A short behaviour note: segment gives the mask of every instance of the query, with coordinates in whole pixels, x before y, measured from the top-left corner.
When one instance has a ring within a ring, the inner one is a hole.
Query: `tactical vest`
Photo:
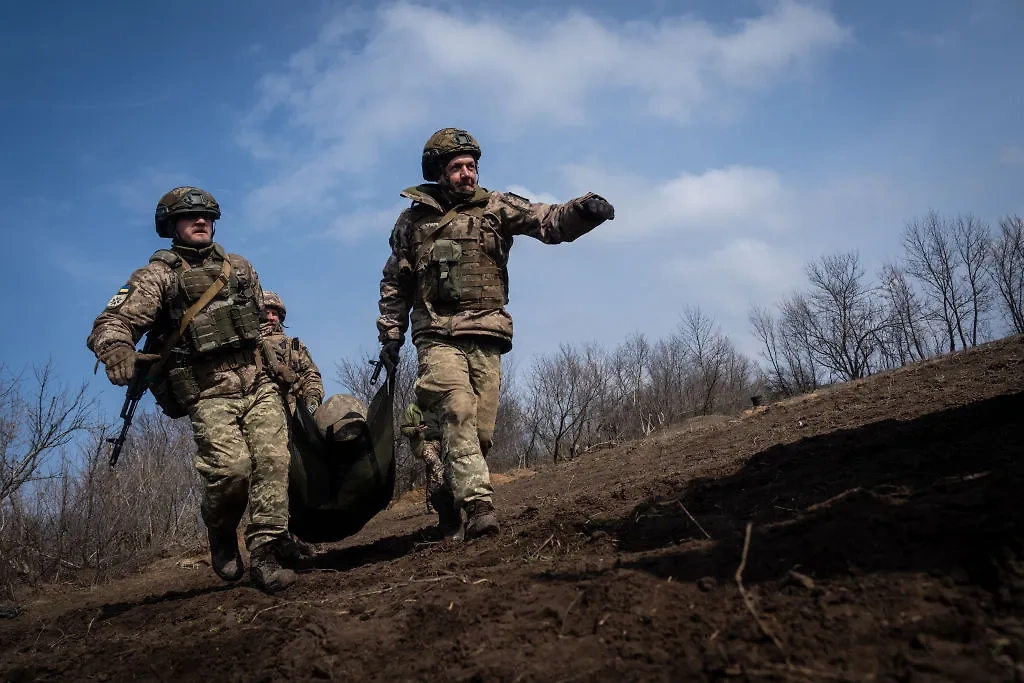
[[[227,282],[216,295],[191,321],[182,336],[181,344],[190,356],[199,357],[246,349],[254,349],[260,337],[259,305],[252,291],[241,287],[237,273],[232,269]],[[220,275],[226,255],[222,247],[216,243],[210,255],[201,265],[191,266],[178,254],[170,250],[159,250],[152,255],[150,262],[162,261],[171,267],[177,279],[177,296],[169,307],[170,321],[175,326],[180,325],[185,313],[213,284]]]
[[[507,247],[495,227],[498,218],[485,213],[486,205],[484,199],[456,212],[448,212],[438,220],[429,220],[436,217],[436,213],[424,211],[423,217],[417,220],[413,230],[412,241],[419,292],[424,301],[446,313],[473,310],[485,310],[501,308],[508,303]]]

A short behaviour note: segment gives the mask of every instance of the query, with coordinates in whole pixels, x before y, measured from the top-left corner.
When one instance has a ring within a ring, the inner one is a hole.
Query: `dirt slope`
[[[1024,340],[1018,337],[773,406],[735,420],[707,420],[498,485],[496,500],[504,523],[501,536],[453,549],[431,542],[428,517],[413,503],[401,502],[345,543],[323,549],[315,569],[280,597],[268,597],[245,585],[224,586],[204,564],[170,561],[128,581],[90,591],[72,591],[38,600],[19,618],[0,621],[0,680],[320,680],[601,681],[759,680],[1008,681],[1024,679],[1024,488]],[[752,524],[747,555],[738,579],[748,523]]]

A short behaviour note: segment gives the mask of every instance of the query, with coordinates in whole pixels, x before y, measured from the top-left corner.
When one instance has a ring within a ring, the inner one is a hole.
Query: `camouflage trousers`
[[[432,501],[437,491],[442,490],[446,485],[444,475],[444,467],[441,457],[442,445],[440,441],[432,440],[425,440],[418,454],[424,460],[425,476],[425,491],[428,510],[432,510]]]
[[[269,381],[264,381],[251,392],[241,397],[217,397],[198,400],[190,409],[190,417],[197,445],[195,467],[204,480],[204,493],[201,508],[204,521],[210,531],[234,535],[248,503],[251,514],[245,533],[246,546],[250,551],[288,533],[288,475],[289,465],[288,432],[284,410],[276,385]]]
[[[457,506],[475,500],[491,502],[493,492],[485,457],[491,445],[496,420],[501,376],[500,351],[496,345],[476,339],[441,339],[429,337],[417,342],[418,362],[418,376],[415,386],[418,405],[431,407],[441,416],[443,461],[445,466],[445,477],[450,483]]]

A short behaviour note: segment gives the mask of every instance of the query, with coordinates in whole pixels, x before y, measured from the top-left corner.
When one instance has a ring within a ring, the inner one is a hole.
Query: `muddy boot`
[[[211,565],[216,574],[225,581],[236,581],[241,578],[244,572],[244,565],[240,553],[236,536],[234,531],[226,532],[215,532],[208,529],[208,535],[211,552]]]
[[[494,511],[494,507],[489,501],[475,500],[466,504],[467,518],[465,529],[465,540],[471,540],[486,535],[494,535],[500,532],[500,526]]]
[[[285,556],[285,563],[290,562],[291,552],[289,545],[293,545],[289,539],[276,539],[258,547],[252,551],[250,558],[250,578],[253,585],[267,593],[275,593],[283,590],[296,581],[296,574],[292,569],[282,566],[281,556]]]
[[[284,568],[298,571],[312,568],[316,554],[316,550],[313,546],[302,541],[289,533],[289,537],[280,539],[276,554],[281,564]]]
[[[431,501],[438,514],[438,527],[441,538],[453,541],[463,541],[464,530],[461,512],[456,508],[454,498],[449,490],[445,488],[438,488],[431,493]]]
[[[307,543],[292,535],[292,539],[299,554],[300,562],[314,559],[317,553],[317,549],[315,545]]]

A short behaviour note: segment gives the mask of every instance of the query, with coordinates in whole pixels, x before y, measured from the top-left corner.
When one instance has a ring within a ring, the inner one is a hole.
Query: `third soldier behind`
[[[614,216],[612,204],[592,193],[561,204],[534,203],[515,194],[486,190],[478,185],[478,161],[482,151],[474,138],[464,130],[446,128],[433,133],[422,151],[421,170],[427,183],[405,189],[401,194],[413,203],[400,214],[390,237],[391,254],[384,267],[380,288],[378,328],[382,363],[396,367],[411,314],[411,335],[418,354],[417,403],[436,407],[441,416],[443,458],[458,514],[466,513],[464,536],[467,540],[500,531],[492,501],[493,491],[485,458],[493,439],[501,377],[500,356],[512,348],[512,320],[505,307],[508,301],[508,272],[506,266],[515,235],[526,235],[547,244],[569,243]],[[461,530],[450,528],[441,531],[456,538]]]
[[[322,403],[324,392],[322,377],[307,348],[298,337],[290,337],[285,334],[283,326],[287,313],[284,303],[275,292],[263,290],[263,321],[260,329],[270,372],[277,382],[289,416],[294,416],[298,401],[306,406],[313,415]]]
[[[406,407],[400,427],[402,434],[408,438],[413,455],[424,461],[425,475],[426,504],[428,513],[437,510],[442,517],[441,524],[442,530],[453,523],[454,510],[449,491],[445,485],[443,465],[441,458],[441,439],[442,435],[439,422],[435,413],[429,410],[424,412],[414,400]]]

